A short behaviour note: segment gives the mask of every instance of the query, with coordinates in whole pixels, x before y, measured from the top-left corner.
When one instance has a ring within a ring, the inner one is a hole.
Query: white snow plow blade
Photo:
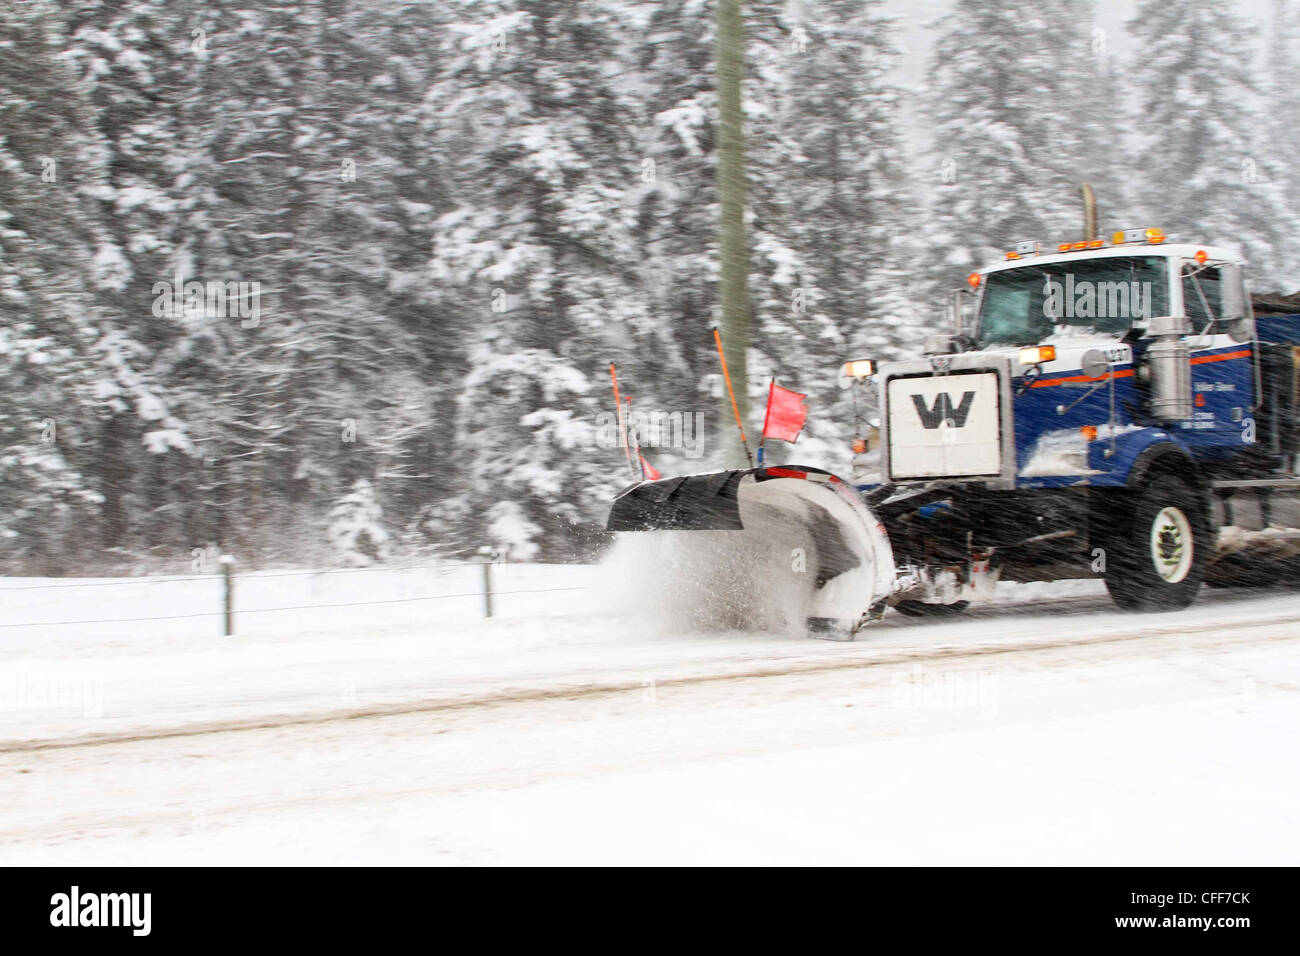
[[[894,582],[894,567],[887,535],[854,488],[822,470],[787,466],[665,479],[631,486],[614,501],[607,526],[610,531],[639,531],[632,571],[645,589],[645,600],[688,626],[787,631],[807,629],[851,635],[880,609]]]

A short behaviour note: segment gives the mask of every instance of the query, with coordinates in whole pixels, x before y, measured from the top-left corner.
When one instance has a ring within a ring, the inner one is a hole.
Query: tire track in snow
[[[574,700],[640,692],[644,686],[641,672],[634,677],[559,683],[552,681],[540,686],[516,686],[470,696],[436,698],[314,712],[200,722],[122,732],[0,742],[0,754],[18,754],[91,748],[211,735],[304,727],[558,700]],[[1232,644],[1245,643],[1238,632],[1300,622],[1300,616],[1295,611],[1234,622],[1160,624],[1090,635],[1066,635],[1048,639],[996,641],[970,645],[947,644],[934,647],[883,648],[864,642],[844,642],[844,657],[793,657],[780,662],[725,666],[702,672],[655,678],[655,685],[666,689],[732,681],[771,678],[892,666],[900,664],[951,661],[1118,644],[1160,637],[1226,632],[1233,632]],[[1068,602],[1043,602],[1055,610],[1076,603],[1096,607],[1091,598]],[[1300,639],[1300,627],[1292,633],[1263,637],[1264,642]],[[1013,614],[1034,602],[991,609]],[[904,625],[896,633],[915,629]],[[1076,619],[1082,626],[1087,617]]]

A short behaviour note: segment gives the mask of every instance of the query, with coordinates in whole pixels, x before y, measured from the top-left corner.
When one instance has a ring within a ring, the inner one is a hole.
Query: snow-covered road
[[[1116,614],[1096,584],[1080,584],[1067,599],[1044,603],[1044,588],[1008,589],[1008,602],[939,625],[891,615],[856,643],[833,643],[778,635],[674,633],[599,606],[591,592],[539,591],[488,623],[445,611],[376,618],[371,627],[322,610],[230,639],[199,632],[11,629],[0,674],[0,863],[470,862],[1143,863],[1298,863],[1300,855],[1300,597],[1274,592],[1210,591],[1188,612],[1150,617]],[[533,570],[529,586],[600,588],[588,569]],[[387,594],[372,575],[366,594]]]

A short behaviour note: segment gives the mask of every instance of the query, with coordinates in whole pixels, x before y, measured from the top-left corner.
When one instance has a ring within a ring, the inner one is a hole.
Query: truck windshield
[[[1032,265],[988,274],[982,301],[978,336],[981,344],[1032,344],[1066,327],[1116,334],[1128,330],[1135,320],[1168,313],[1167,268],[1165,256],[1084,258],[1047,265]]]

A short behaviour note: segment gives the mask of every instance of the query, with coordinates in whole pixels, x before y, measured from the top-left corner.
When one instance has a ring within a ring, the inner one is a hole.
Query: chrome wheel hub
[[[1155,517],[1152,523],[1150,537],[1150,553],[1154,568],[1159,576],[1168,584],[1177,584],[1186,578],[1192,567],[1194,543],[1190,522],[1184,513],[1178,508],[1170,506],[1162,509]]]

